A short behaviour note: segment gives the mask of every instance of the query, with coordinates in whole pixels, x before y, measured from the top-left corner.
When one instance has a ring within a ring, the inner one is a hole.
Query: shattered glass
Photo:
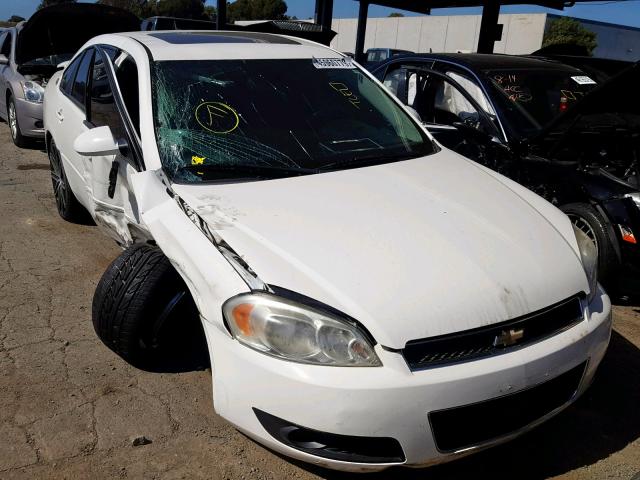
[[[223,167],[232,171],[234,167],[276,168],[289,171],[318,169],[323,166],[352,161],[355,156],[376,154],[406,158],[422,156],[433,152],[433,144],[409,116],[402,111],[383,90],[355,68],[317,69],[311,59],[293,60],[164,61],[154,63],[152,73],[156,136],[163,166],[175,182],[197,182],[217,179],[207,167]],[[201,172],[193,166],[203,165]]]

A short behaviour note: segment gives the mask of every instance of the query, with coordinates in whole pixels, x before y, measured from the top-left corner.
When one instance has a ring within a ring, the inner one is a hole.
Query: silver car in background
[[[13,141],[19,147],[26,147],[34,140],[44,138],[42,105],[44,92],[44,88],[60,64],[72,58],[76,51],[91,38],[99,34],[138,30],[141,21],[134,15],[124,10],[104,5],[88,4],[60,4],[38,10],[26,21],[0,31],[0,117],[9,124]]]

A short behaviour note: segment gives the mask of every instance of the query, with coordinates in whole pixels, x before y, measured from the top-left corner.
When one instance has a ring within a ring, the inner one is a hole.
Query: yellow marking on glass
[[[239,117],[236,111],[229,105],[219,102],[202,102],[195,108],[195,119],[202,128],[210,132],[220,134],[226,134],[231,132],[237,128],[239,124]]]

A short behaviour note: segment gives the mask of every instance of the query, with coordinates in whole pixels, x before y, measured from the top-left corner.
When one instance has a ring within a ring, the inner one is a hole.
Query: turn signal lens
[[[251,335],[253,332],[250,321],[250,315],[254,307],[253,305],[245,303],[240,304],[233,308],[232,315],[236,325],[241,332],[246,335]]]

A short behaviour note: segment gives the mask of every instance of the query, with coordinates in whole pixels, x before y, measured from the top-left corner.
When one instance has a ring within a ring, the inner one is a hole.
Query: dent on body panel
[[[221,240],[206,234],[206,224],[198,225],[198,218],[190,218],[188,205],[180,203],[181,199],[174,194],[170,196],[167,183],[163,183],[162,174],[154,171],[144,171],[131,176],[131,183],[137,199],[140,216],[144,226],[150,233],[158,246],[172,263],[187,285],[201,314],[205,319],[218,326],[222,326],[221,311],[221,303],[232,296],[248,290],[247,285],[238,274],[234,266],[224,255],[222,249],[224,245]]]

